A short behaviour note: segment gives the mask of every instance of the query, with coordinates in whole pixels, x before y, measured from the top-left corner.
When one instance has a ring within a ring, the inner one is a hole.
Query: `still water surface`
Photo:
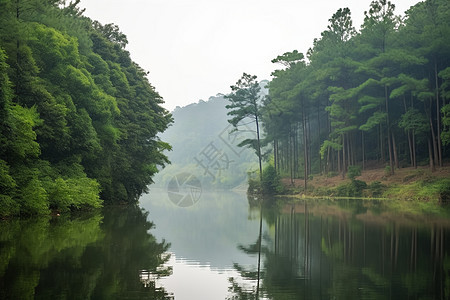
[[[392,201],[331,200],[304,200],[291,204],[282,204],[267,208],[251,207],[245,194],[229,193],[204,193],[195,205],[188,207],[178,207],[169,200],[166,191],[155,190],[141,198],[139,208],[107,208],[101,213],[68,217],[0,221],[0,299],[206,299],[259,299],[291,299],[448,299],[450,294],[450,214],[448,208],[400,203]]]

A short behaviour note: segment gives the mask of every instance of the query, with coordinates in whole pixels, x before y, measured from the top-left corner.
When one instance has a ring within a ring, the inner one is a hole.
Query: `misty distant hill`
[[[184,107],[178,107],[172,112],[174,119],[174,124],[161,135],[162,140],[171,144],[173,149],[167,154],[171,163],[154,178],[155,185],[159,187],[166,187],[169,181],[178,174],[187,173],[194,175],[201,183],[203,189],[231,189],[247,181],[247,172],[258,170],[257,157],[253,150],[237,147],[238,143],[244,139],[255,135],[253,125],[250,124],[244,128],[246,132],[232,132],[232,127],[228,122],[227,110],[225,106],[229,103],[223,94],[218,94],[205,101],[201,100],[197,103],[188,105]],[[268,93],[264,86],[268,83],[264,80],[261,84],[263,94]]]

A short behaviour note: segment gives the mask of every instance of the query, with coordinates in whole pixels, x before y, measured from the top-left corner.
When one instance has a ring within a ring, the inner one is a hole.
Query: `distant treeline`
[[[352,25],[351,13],[348,8],[339,9],[329,20],[329,25],[305,55],[296,51],[281,55],[272,61],[282,64],[283,68],[272,73],[274,77],[269,84],[269,95],[261,105],[261,115],[264,126],[266,145],[271,145],[273,152],[273,162],[278,172],[293,178],[307,178],[312,174],[320,173],[345,175],[349,167],[355,165],[365,168],[369,162],[385,167],[387,172],[394,173],[396,168],[428,164],[432,169],[442,166],[450,154],[446,147],[450,142],[450,51],[450,2],[446,0],[428,0],[411,7],[403,18],[395,15],[395,5],[385,0],[372,1],[359,32]]]
[[[70,2],[55,0],[1,0],[0,5],[0,215],[31,214],[46,213],[51,209],[59,211],[101,206],[103,200],[107,203],[135,202],[146,189],[159,165],[165,164],[168,160],[161,152],[171,147],[158,139],[157,134],[165,130],[172,120],[171,115],[159,105],[164,102],[146,78],[146,72],[130,59],[130,55],[125,49],[128,40],[115,24],[103,25],[84,16],[78,6],[79,0]]]

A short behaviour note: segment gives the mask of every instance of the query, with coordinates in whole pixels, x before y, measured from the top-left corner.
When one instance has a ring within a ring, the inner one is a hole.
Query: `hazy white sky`
[[[80,6],[86,9],[85,15],[104,24],[113,23],[118,25],[123,33],[127,35],[129,43],[126,49],[130,52],[132,57],[143,69],[150,71],[149,80],[166,102],[164,106],[169,110],[208,98],[219,93],[225,94],[231,92],[229,86],[235,83],[244,72],[257,75],[259,80],[270,79],[271,72],[279,66],[270,63],[272,59],[288,51],[297,50],[304,53],[312,46],[313,39],[320,37],[320,33],[325,30],[332,15],[340,8],[350,7],[355,27],[359,29],[364,16],[364,11],[368,10],[371,0],[82,0]],[[396,14],[402,14],[419,0],[391,0],[396,6]]]

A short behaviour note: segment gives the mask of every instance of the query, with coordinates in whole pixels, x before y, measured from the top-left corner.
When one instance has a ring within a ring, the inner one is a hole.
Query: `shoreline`
[[[332,177],[321,175],[312,176],[312,179],[307,182],[307,190],[304,189],[303,179],[294,179],[292,184],[291,178],[283,178],[280,180],[285,192],[279,196],[285,196],[299,198],[328,198],[333,199],[346,198],[382,200],[399,200],[412,201],[416,200],[426,202],[435,201],[439,203],[450,203],[450,166],[446,165],[433,172],[427,167],[412,168],[412,167],[396,169],[394,175],[386,174],[384,168],[377,168],[361,171],[360,175],[353,178],[344,178],[339,174]]]

